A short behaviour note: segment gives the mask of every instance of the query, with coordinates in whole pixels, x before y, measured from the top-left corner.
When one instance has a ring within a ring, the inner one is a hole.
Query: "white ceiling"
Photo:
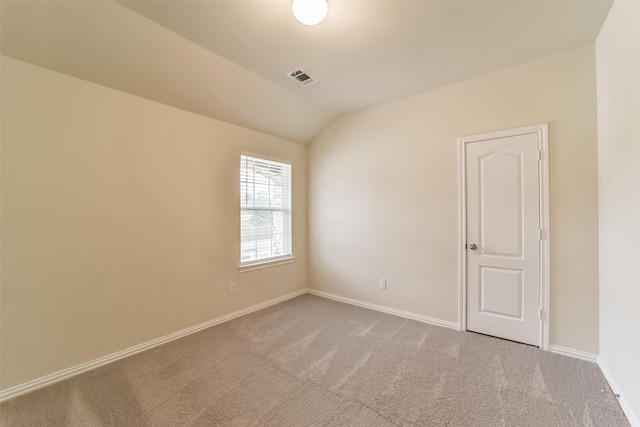
[[[290,0],[126,1],[1,1],[2,53],[19,59],[183,109],[303,143],[309,141],[340,114],[459,81],[595,40],[612,1],[475,1],[329,0],[329,15],[320,25],[310,27],[300,24],[292,17]],[[287,77],[286,73],[300,66],[317,78],[318,83],[304,88]]]

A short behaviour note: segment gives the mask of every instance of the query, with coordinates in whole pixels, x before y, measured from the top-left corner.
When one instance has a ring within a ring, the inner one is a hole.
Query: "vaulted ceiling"
[[[244,0],[48,1],[0,1],[2,53],[37,65],[183,109],[306,144],[337,117],[342,114],[500,69],[595,40],[611,5],[612,1],[481,1],[328,0],[330,13],[320,25],[310,27],[299,23],[292,17],[290,0]],[[287,73],[301,66],[319,81],[305,88],[288,77]]]

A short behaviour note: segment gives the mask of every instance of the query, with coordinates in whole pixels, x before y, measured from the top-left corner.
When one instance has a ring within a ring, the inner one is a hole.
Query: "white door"
[[[465,144],[466,156],[466,190],[467,312],[467,330],[534,345],[540,346],[541,297],[540,258],[541,231],[540,220],[539,140],[537,132],[478,141]]]

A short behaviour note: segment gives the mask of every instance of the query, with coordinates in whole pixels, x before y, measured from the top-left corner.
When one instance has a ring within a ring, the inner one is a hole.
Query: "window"
[[[241,242],[240,267],[277,260],[292,258],[291,231],[291,165],[284,163],[245,155],[241,155],[240,176]]]

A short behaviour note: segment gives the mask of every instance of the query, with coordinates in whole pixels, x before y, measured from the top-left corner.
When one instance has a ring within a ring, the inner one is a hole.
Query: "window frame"
[[[259,154],[242,151],[240,154],[240,169],[238,174],[239,180],[239,193],[238,197],[239,215],[239,263],[238,268],[240,272],[250,271],[293,262],[295,258],[293,252],[293,212],[292,199],[293,177],[293,167],[292,162],[284,159],[275,158]],[[243,206],[242,193],[243,177],[242,172],[243,162],[245,157],[268,163],[273,163],[285,166],[288,166],[288,208],[260,207],[254,207]],[[243,233],[242,218],[244,211],[256,211],[283,212],[288,216],[288,221],[284,221],[288,227],[285,226],[285,239],[288,238],[288,253],[280,255],[263,258],[242,262],[242,237]]]

